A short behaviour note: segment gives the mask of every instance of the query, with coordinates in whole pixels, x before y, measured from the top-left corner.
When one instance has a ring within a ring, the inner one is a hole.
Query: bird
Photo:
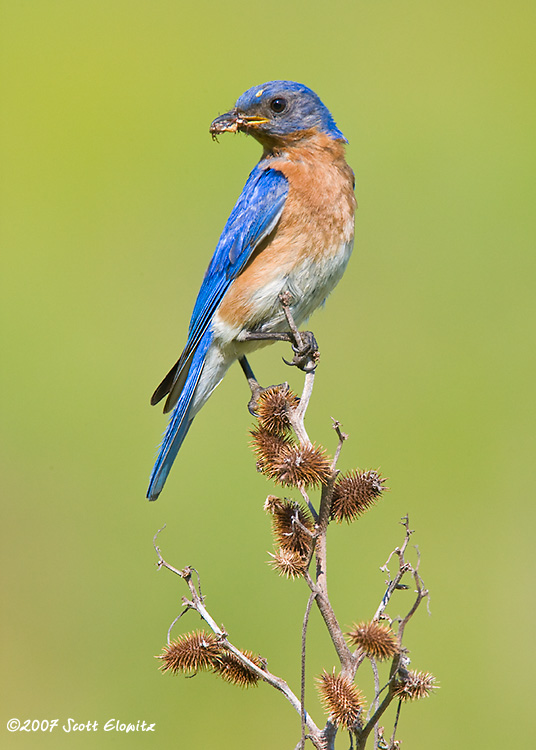
[[[291,320],[299,327],[322,304],[343,275],[354,245],[355,183],[354,174],[345,157],[346,139],[328,109],[314,91],[303,84],[285,80],[274,80],[250,88],[241,95],[232,109],[214,119],[210,127],[212,138],[227,132],[240,132],[252,136],[263,148],[261,159],[252,170],[224,228],[202,282],[191,317],[185,346],[178,360],[156,389],[151,399],[153,406],[165,398],[164,413],[172,412],[150,478],[147,499],[156,500],[162,490],[174,461],[195,417],[234,362],[239,361],[251,385],[255,379],[245,355],[277,339],[293,342]],[[295,359],[291,362],[306,370],[305,360],[311,363],[310,350],[316,343],[312,334],[301,343],[305,351],[294,345]]]

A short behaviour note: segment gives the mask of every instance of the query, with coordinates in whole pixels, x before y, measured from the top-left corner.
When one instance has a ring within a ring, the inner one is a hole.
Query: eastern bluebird
[[[289,81],[273,81],[250,88],[238,99],[234,108],[214,120],[210,129],[213,137],[220,133],[241,131],[253,136],[263,147],[263,156],[251,173],[226,224],[202,283],[191,318],[186,345],[179,359],[153,394],[151,403],[156,404],[167,395],[163,413],[173,410],[150,480],[147,498],[154,501],[161,492],[174,460],[194,418],[235,360],[239,360],[245,372],[251,374],[245,355],[272,340],[291,340],[289,325],[280,300],[283,293],[289,301],[289,310],[297,325],[302,324],[325,299],[342,277],[353,247],[355,202],[353,173],[345,160],[345,139],[327,108],[312,90],[301,84]]]

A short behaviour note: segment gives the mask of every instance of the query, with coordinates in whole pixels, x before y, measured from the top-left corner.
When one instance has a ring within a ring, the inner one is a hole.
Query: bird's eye
[[[280,97],[273,99],[270,103],[270,107],[274,113],[278,114],[283,113],[287,106],[287,99]]]

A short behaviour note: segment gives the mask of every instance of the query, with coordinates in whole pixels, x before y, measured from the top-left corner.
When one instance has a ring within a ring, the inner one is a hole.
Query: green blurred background
[[[356,251],[340,287],[311,322],[323,352],[307,423],[312,437],[333,449],[330,416],[338,417],[350,435],[340,467],[382,468],[393,491],[357,525],[330,529],[330,593],[343,626],[372,615],[384,590],[384,575],[378,568],[403,535],[398,520],[408,511],[422,555],[422,575],[432,593],[431,618],[422,607],[407,631],[413,667],[434,672],[442,685],[431,699],[404,708],[398,736],[413,749],[525,746],[534,727],[533,431],[535,370],[534,329],[535,4],[532,0],[492,1],[364,0],[252,3],[185,2],[166,0],[2,0],[1,4],[1,262],[2,350],[1,385],[2,569],[3,573],[1,746],[12,748],[146,747],[293,748],[299,737],[299,720],[282,697],[266,685],[244,692],[205,674],[190,680],[159,674],[156,659],[186,589],[179,579],[155,568],[152,534],[166,522],[160,541],[165,557],[176,566],[194,565],[200,570],[209,609],[240,647],[257,650],[298,692],[300,629],[307,596],[303,584],[279,579],[265,563],[272,543],[261,503],[273,488],[256,470],[248,446],[247,388],[235,366],[196,421],[161,498],[151,506],[143,499],[152,460],[166,421],[147,399],[180,351],[197,289],[227,215],[259,153],[258,144],[242,136],[211,141],[207,126],[249,86],[280,77],[305,82],[321,95],[349,140],[348,158],[356,173],[359,206]],[[156,722],[156,734],[9,734],[5,722],[10,718]],[[309,707],[318,723],[323,717],[312,683],[313,674],[335,665],[335,653],[314,611],[310,630]],[[301,381],[280,360],[289,352],[282,344],[258,354],[251,360],[262,382]],[[409,596],[401,593],[390,614],[404,612]],[[200,622],[193,613],[179,624],[194,630]]]

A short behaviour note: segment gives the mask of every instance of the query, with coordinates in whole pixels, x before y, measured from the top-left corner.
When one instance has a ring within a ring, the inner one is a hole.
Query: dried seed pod
[[[263,508],[266,512],[273,515],[276,511],[284,506],[285,501],[278,497],[274,495],[268,495],[264,504]]]
[[[219,675],[227,682],[243,687],[255,686],[259,680],[259,676],[247,665],[240,661],[238,657],[230,651],[222,651],[214,667],[214,673]],[[260,669],[265,669],[266,663],[262,658],[248,651],[241,652]]]
[[[272,557],[273,558],[270,562],[272,566],[279,574],[291,579],[299,577],[305,572],[306,560],[302,555],[295,551],[282,549],[278,549]]]
[[[360,714],[365,704],[363,695],[349,679],[340,674],[335,674],[335,669],[331,674],[325,671],[317,680],[318,688],[321,700],[325,708],[329,713],[334,724],[350,730],[358,725]]]
[[[384,490],[389,489],[384,486],[385,479],[375,470],[365,471],[355,470],[338,478],[333,491],[331,511],[332,518],[339,522],[345,520],[349,523],[362,514],[376,502]]]
[[[289,449],[293,444],[292,438],[288,435],[275,435],[260,427],[258,427],[251,431],[253,450],[257,457],[257,469],[265,474],[269,473],[272,464],[281,460],[281,456],[285,455],[285,451]]]
[[[302,486],[306,487],[315,486],[325,483],[330,479],[332,474],[331,463],[323,448],[312,446],[287,445],[276,454],[271,461],[267,463],[264,472],[274,481],[282,485],[296,487]]]
[[[195,672],[213,667],[220,655],[221,649],[218,638],[215,634],[200,630],[183,634],[163,648],[163,653],[157,657],[162,660],[161,668],[162,672],[170,671],[175,674],[179,672]]]
[[[435,678],[431,673],[425,672],[409,671],[404,674],[404,677],[397,682],[393,691],[394,696],[404,701],[417,700],[429,696],[432,690],[438,687],[435,683]]]
[[[288,387],[280,386],[274,386],[263,391],[258,397],[255,408],[260,426],[265,430],[273,434],[280,435],[285,434],[292,428],[288,416],[291,409],[295,409],[299,403],[299,399]]]
[[[354,624],[353,628],[347,635],[352,645],[360,648],[366,655],[379,661],[391,658],[397,654],[399,650],[397,639],[390,627],[373,620],[370,622],[362,622],[358,624]]]
[[[328,481],[332,475],[331,461],[322,447],[313,445],[299,445],[295,443],[290,435],[279,435],[272,433],[260,426],[251,431],[253,449],[257,457],[257,468],[268,477],[281,485],[299,487],[317,486]]]
[[[294,501],[286,500],[280,502],[279,507],[275,507],[272,514],[272,528],[276,544],[286,551],[296,552],[301,555],[305,555],[309,553],[313,538],[314,524],[308,509]]]

